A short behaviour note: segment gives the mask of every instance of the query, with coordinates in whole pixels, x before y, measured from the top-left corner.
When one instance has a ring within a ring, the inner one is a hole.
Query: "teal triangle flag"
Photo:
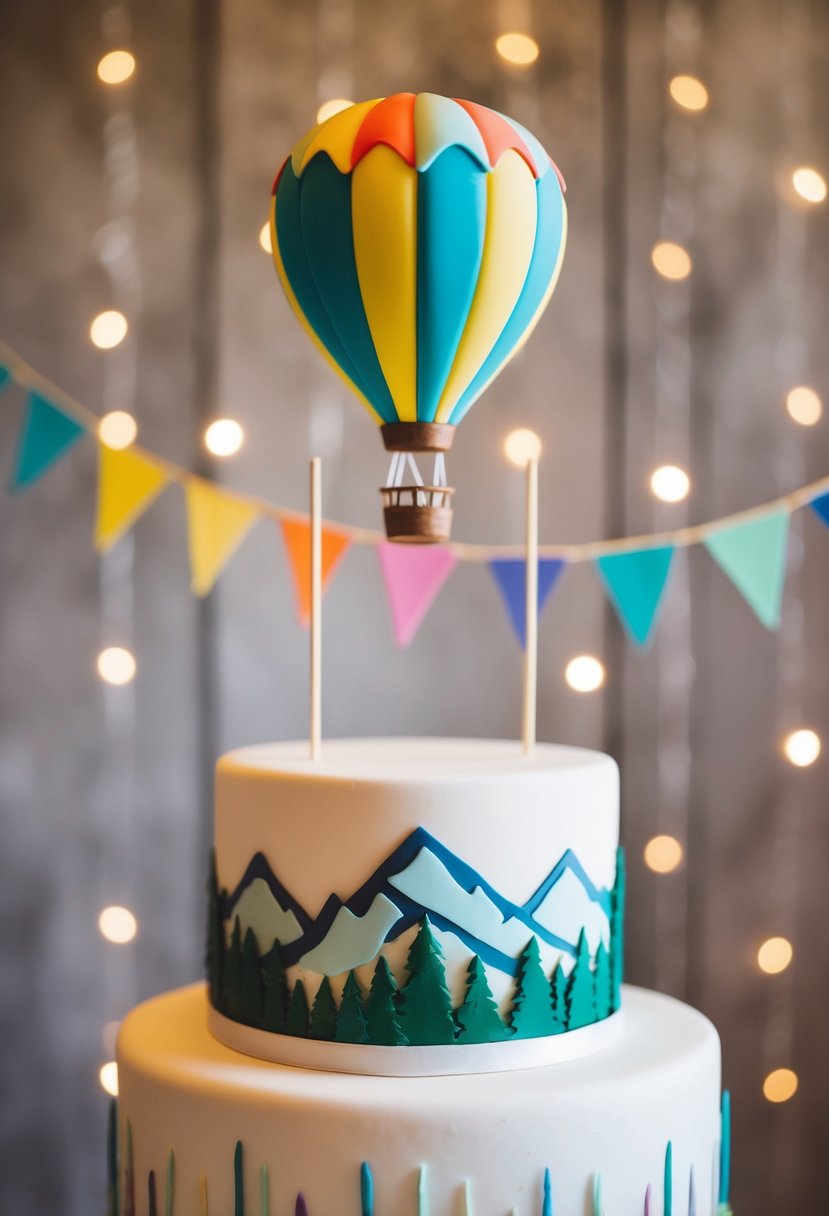
[[[30,393],[28,400],[28,407],[18,445],[11,485],[11,489],[21,489],[30,486],[86,433],[84,428],[74,419],[61,411],[37,393]]]
[[[715,531],[704,540],[705,547],[721,568],[729,577],[766,628],[773,629],[779,626],[786,567],[786,556],[790,515],[786,509]]]
[[[11,371],[4,365],[0,363],[0,390],[11,380]]]
[[[811,501],[810,505],[813,511],[824,524],[829,528],[829,492]]]
[[[666,586],[674,554],[674,546],[663,546],[636,551],[616,553],[596,559],[596,566],[620,621],[633,641],[643,647],[650,638]]]

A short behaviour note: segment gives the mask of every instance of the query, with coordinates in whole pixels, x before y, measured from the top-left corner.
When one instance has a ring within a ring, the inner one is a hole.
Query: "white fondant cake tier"
[[[539,948],[537,962],[549,982],[560,963],[560,987],[575,967],[583,934],[583,970],[596,969],[599,949],[613,953],[613,888],[617,878],[618,820],[618,771],[610,757],[584,749],[541,745],[527,758],[518,743],[480,740],[372,739],[325,742],[321,761],[311,762],[305,742],[242,748],[221,757],[216,774],[215,867],[225,942],[229,945],[236,920],[240,928],[232,974],[240,986],[242,943],[252,929],[264,975],[274,940],[279,940],[289,993],[301,979],[310,1005],[324,976],[329,976],[334,1002],[339,1003],[350,970],[366,995],[382,954],[398,984],[407,982],[409,953],[425,916],[439,953],[453,1010],[465,999],[470,961],[478,955],[483,977],[509,1034],[520,958],[532,937]],[[239,993],[215,1001],[233,1019],[273,1030],[257,996],[246,1013]],[[595,1002],[599,1012],[578,1014],[577,1025],[607,1016],[616,1006],[619,975],[614,973]],[[215,992],[228,991],[224,972],[210,984]],[[558,1024],[536,1034],[566,1030],[562,1008]],[[613,968],[601,959],[598,986]]]
[[[615,1044],[584,1058],[522,1072],[403,1079],[316,1072],[253,1060],[218,1043],[207,1030],[207,994],[201,984],[163,995],[140,1006],[125,1019],[118,1044],[122,1211],[145,1210],[150,1170],[159,1208],[168,1199],[176,1213],[262,1211],[313,1216],[455,1216],[459,1212],[485,1216],[535,1216],[553,1211],[568,1216],[593,1216],[597,1180],[603,1210],[614,1216],[642,1216],[647,1186],[653,1185],[653,1212],[663,1212],[663,1188],[668,1187],[673,1216],[713,1216],[719,1140],[720,1054],[717,1032],[702,1015],[668,997],[626,988],[624,1031]],[[668,1142],[672,1167],[663,1183]],[[688,1196],[693,1175],[693,1210]]]

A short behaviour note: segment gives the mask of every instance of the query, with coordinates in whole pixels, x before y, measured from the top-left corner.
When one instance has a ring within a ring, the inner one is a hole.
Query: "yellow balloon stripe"
[[[331,368],[337,375],[357,397],[378,425],[382,425],[383,420],[368,400],[351,379],[345,373],[320,340],[308,321],[300,306],[285,272],[276,236],[275,221],[276,202],[274,197],[271,202],[270,217],[271,241],[274,260],[279,278],[290,306],[306,334]]]
[[[534,247],[537,221],[537,200],[535,179],[525,160],[516,151],[508,150],[487,178],[487,213],[482,262],[476,289],[462,337],[436,412],[436,422],[447,422],[453,408],[489,354],[511,314],[525,282]]]
[[[417,348],[416,343],[417,215],[417,173],[386,145],[379,145],[361,160],[352,174],[352,218],[355,257],[360,289],[374,346],[400,421],[416,421]]]
[[[367,114],[383,99],[379,98],[355,104],[336,114],[315,129],[310,140],[303,142],[291,153],[295,172],[299,177],[310,160],[319,152],[326,152],[341,173],[350,173],[352,166],[351,156],[357,134]]]

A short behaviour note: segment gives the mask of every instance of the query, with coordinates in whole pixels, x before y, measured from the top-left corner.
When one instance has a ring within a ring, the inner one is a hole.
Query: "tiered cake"
[[[618,843],[618,776],[613,760],[592,751],[542,745],[528,758],[511,742],[424,740],[329,741],[319,762],[309,761],[305,744],[243,748],[222,758],[217,770],[215,848],[209,898],[208,983],[157,997],[127,1016],[119,1040],[119,1211],[136,1211],[277,1216],[508,1216],[593,1216],[713,1216],[723,1185],[720,1054],[717,1033],[702,1015],[667,997],[622,986],[624,870]]]

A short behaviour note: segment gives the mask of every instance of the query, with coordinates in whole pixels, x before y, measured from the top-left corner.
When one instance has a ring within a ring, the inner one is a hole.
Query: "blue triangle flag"
[[[822,522],[829,528],[829,492],[813,500],[810,504],[811,508]]]
[[[63,412],[37,393],[30,393],[28,400],[28,408],[19,440],[11,484],[12,489],[26,488],[36,481],[85,433],[85,429],[73,418]]]
[[[526,643],[526,561],[522,558],[495,558],[488,563],[503,598],[509,618],[522,649]],[[540,558],[538,565],[538,610],[540,615],[566,564],[561,558]]]
[[[11,380],[11,371],[4,365],[0,363],[0,390]]]
[[[633,641],[643,647],[650,638],[666,586],[674,554],[674,546],[663,546],[641,550],[610,554],[596,559],[596,566],[620,621]]]

